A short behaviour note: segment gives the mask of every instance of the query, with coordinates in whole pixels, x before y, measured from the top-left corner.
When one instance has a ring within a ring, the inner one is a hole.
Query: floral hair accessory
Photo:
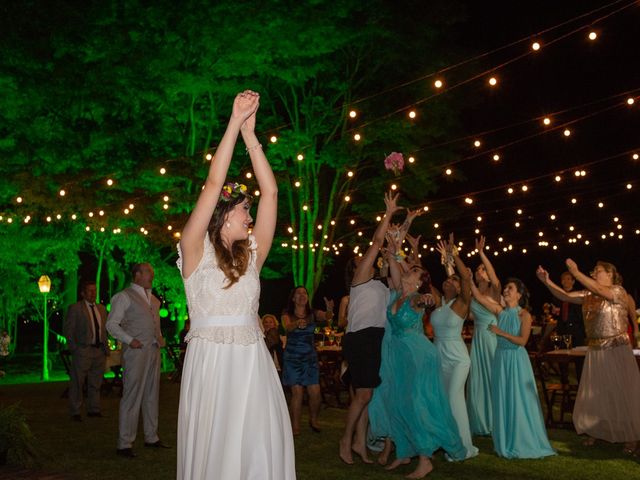
[[[404,166],[404,161],[403,154],[398,152],[393,152],[387,156],[384,161],[384,165],[386,170],[392,170],[396,176],[400,174],[403,170]]]
[[[235,182],[228,182],[222,188],[220,196],[220,200],[227,202],[237,198],[240,196],[251,198],[247,193],[247,189],[246,185]]]

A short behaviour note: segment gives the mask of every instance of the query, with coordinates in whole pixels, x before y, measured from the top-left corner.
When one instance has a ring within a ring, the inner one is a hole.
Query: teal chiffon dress
[[[370,430],[375,437],[390,437],[396,445],[396,458],[405,458],[420,455],[431,457],[436,450],[443,448],[453,460],[463,460],[466,456],[466,450],[461,441],[442,382],[436,348],[423,333],[422,312],[412,309],[409,299],[405,300],[395,314],[390,310],[400,294],[393,290],[387,310],[388,321],[382,345],[382,358],[380,371],[381,385],[375,389],[369,406]]]
[[[500,456],[507,458],[538,458],[555,455],[547,436],[535,380],[530,360],[524,347],[513,343],[498,335],[497,347],[492,372],[492,385],[493,419],[492,434],[495,452]],[[520,336],[521,322],[519,317],[520,307],[503,309],[498,318],[498,328],[511,335]]]
[[[473,445],[471,435],[465,397],[465,386],[470,368],[470,357],[462,336],[462,331],[464,320],[450,307],[455,300],[454,298],[432,312],[430,319],[434,332],[434,342],[438,352],[443,381],[453,416],[456,422],[461,439],[466,450],[465,458],[470,458],[478,455],[478,448]]]
[[[497,323],[496,316],[479,303],[474,298],[471,303],[471,311],[474,317],[474,330],[470,355],[471,364],[469,377],[466,390],[467,394],[467,407],[470,427],[472,435],[490,435],[492,423],[491,378],[491,372],[497,344],[497,336],[489,330],[489,326]]]

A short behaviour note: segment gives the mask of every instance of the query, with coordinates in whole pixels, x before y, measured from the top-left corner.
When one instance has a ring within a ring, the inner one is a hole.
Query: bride
[[[259,274],[272,244],[276,222],[277,204],[277,185],[272,171],[254,131],[259,99],[258,93],[247,90],[236,96],[229,124],[212,161],[205,185],[183,231],[178,249],[180,257],[178,263],[184,282],[191,322],[181,386],[178,426],[177,475],[178,480],[217,479],[263,479],[282,480],[295,479],[294,445],[288,412],[279,377],[263,340],[257,314],[260,289]],[[255,226],[249,235],[251,199],[245,186],[237,183],[224,183],[239,132],[243,137],[261,193]]]

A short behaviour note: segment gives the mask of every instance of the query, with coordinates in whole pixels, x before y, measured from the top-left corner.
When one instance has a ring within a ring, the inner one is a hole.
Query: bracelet
[[[248,155],[250,151],[257,149],[262,147],[263,146],[259,143],[251,147],[248,147],[246,148],[246,152]]]

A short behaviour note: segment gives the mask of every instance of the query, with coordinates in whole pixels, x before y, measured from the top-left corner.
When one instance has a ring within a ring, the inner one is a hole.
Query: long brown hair
[[[246,200],[251,203],[251,197],[243,194],[237,194],[227,200],[219,199],[209,224],[208,229],[209,238],[213,245],[218,265],[225,275],[229,283],[223,288],[227,289],[237,282],[241,276],[245,274],[250,261],[251,251],[249,247],[250,243],[248,239],[233,241],[230,252],[224,243],[220,234],[221,230],[224,225],[227,214],[237,205]]]

